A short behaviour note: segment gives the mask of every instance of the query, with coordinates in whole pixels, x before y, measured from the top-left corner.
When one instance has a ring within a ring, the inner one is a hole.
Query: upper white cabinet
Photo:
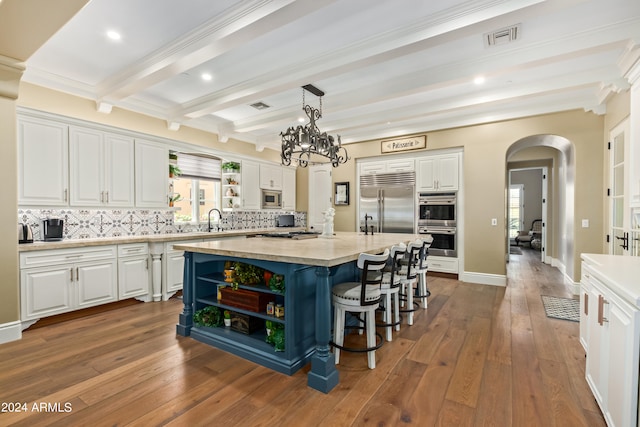
[[[97,130],[72,126],[69,131],[70,146],[69,147],[71,181],[70,205],[75,206],[109,206],[120,207],[133,206],[134,200],[134,149],[133,138],[107,133]]]
[[[438,155],[425,157],[417,160],[417,191],[454,191],[459,189],[459,156],[456,152],[452,154]]]
[[[68,147],[68,126],[57,122],[33,118],[21,117],[18,121],[18,184],[19,190],[18,201],[20,205],[66,206],[69,202]]]
[[[168,203],[167,193],[168,189],[167,181],[168,179],[168,148],[160,144],[138,139],[135,142],[135,205],[138,207],[167,207]]]
[[[283,183],[282,196],[282,209],[287,210],[295,210],[296,204],[296,170],[285,166],[282,170]]]
[[[277,190],[282,190],[283,180],[282,167],[274,165],[264,164],[260,164],[260,188],[266,189]]]
[[[380,161],[364,162],[360,164],[360,175],[367,175],[383,173],[405,172],[414,171],[415,169],[415,162],[413,158],[408,159],[393,159]]]
[[[257,210],[261,208],[260,170],[260,164],[252,161],[243,160],[241,165],[242,193],[242,208],[249,210]]]

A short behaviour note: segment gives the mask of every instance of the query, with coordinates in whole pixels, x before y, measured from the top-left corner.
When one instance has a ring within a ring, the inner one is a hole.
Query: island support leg
[[[335,365],[335,359],[334,354],[330,351],[331,327],[332,323],[331,316],[331,288],[330,269],[326,267],[316,267],[316,308],[315,318],[316,326],[316,352],[311,358],[311,369],[308,375],[308,386],[317,390],[327,393],[331,390],[338,384],[339,378],[338,372]]]
[[[185,260],[183,278],[183,300],[184,306],[183,311],[179,316],[179,322],[176,326],[176,331],[178,335],[185,336],[189,336],[193,322],[193,297],[195,282],[195,276],[193,260],[193,255],[190,251],[184,253]]]

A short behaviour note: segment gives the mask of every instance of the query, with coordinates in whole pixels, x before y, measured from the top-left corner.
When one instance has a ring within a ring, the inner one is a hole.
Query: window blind
[[[194,179],[221,180],[221,163],[220,159],[210,156],[200,154],[178,153],[178,160],[177,164],[181,171],[181,176]]]

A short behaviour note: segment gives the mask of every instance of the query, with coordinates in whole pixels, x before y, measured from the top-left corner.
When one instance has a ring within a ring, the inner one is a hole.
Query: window
[[[509,238],[514,238],[518,236],[520,230],[524,229],[523,222],[523,192],[524,190],[522,185],[511,185],[509,191]]]
[[[207,221],[209,211],[214,208],[221,209],[220,159],[202,155],[178,153],[178,166],[181,171],[181,175],[172,181],[174,195],[179,194],[180,198],[174,203],[174,207],[179,208],[175,214],[175,223],[182,223],[187,222],[194,223]]]

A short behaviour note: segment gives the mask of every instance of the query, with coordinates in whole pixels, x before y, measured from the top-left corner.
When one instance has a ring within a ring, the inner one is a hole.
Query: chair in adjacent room
[[[414,305],[414,285],[417,281],[417,277],[420,251],[421,251],[423,244],[422,239],[409,243],[404,259],[401,261],[402,267],[400,271],[401,280],[400,291],[401,304],[404,308],[399,311],[403,313],[407,313],[407,325],[413,325],[414,317],[414,312],[417,310]]]
[[[537,239],[539,240],[542,233],[542,219],[537,219],[532,222],[530,230],[524,230],[520,231],[518,235],[515,237],[515,241],[518,247],[522,243],[528,242],[531,248],[532,246],[532,242]]]
[[[417,267],[417,284],[415,298],[422,301],[423,310],[428,308],[428,296],[430,296],[430,292],[428,288],[426,274],[428,270],[427,258],[428,256],[428,251],[434,239],[431,235],[427,235],[425,238],[421,239],[423,243],[419,255],[419,261]]]
[[[358,256],[357,266],[360,270],[361,281],[357,282],[346,282],[335,285],[332,289],[332,300],[334,308],[334,336],[332,344],[334,346],[335,364],[339,363],[341,350],[360,352],[368,352],[368,367],[373,370],[376,364],[375,355],[375,350],[383,344],[382,336],[376,333],[375,312],[379,305],[381,298],[381,284],[383,275],[379,274],[386,265],[390,252],[387,248],[381,255],[375,255],[363,253]],[[356,327],[366,330],[366,348],[352,348],[344,347],[344,334],[345,328],[354,328],[350,326],[345,327],[346,315],[348,313],[364,314],[363,325]],[[380,336],[380,344],[376,343]]]
[[[392,246],[388,263],[383,272],[381,287],[383,315],[382,323],[378,323],[375,325],[386,329],[386,341],[392,341],[393,329],[399,332],[401,323],[399,311],[399,294],[401,279],[399,272],[401,267],[400,262],[406,251],[406,245],[400,244]]]

